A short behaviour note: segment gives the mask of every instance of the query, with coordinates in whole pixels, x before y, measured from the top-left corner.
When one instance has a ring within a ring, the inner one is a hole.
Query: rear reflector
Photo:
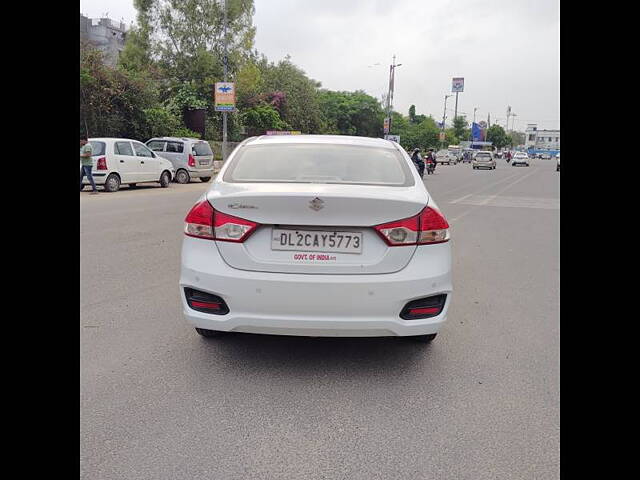
[[[409,311],[409,315],[413,315],[432,314],[436,314],[439,312],[439,308],[435,307],[430,307],[428,308],[418,308],[410,309]]]
[[[427,206],[416,216],[375,226],[374,228],[389,246],[400,246],[442,243],[449,240],[449,225],[442,213],[438,210],[432,207]]]
[[[97,161],[97,170],[107,170],[106,157],[99,157]]]
[[[439,315],[444,307],[446,300],[446,294],[441,294],[427,297],[409,302],[403,309],[400,314],[400,318],[407,320],[423,319]]]
[[[201,302],[191,300],[191,306],[206,309],[215,310],[219,310],[221,305],[220,303],[210,302]]]
[[[205,313],[223,315],[228,313],[229,309],[224,300],[220,297],[216,295],[186,287],[184,290],[186,299],[188,304],[191,309]]]

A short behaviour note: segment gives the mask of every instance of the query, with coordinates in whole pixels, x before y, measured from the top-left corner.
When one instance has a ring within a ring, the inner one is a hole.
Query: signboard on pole
[[[384,119],[384,133],[387,134],[389,133],[389,121],[390,119],[388,117]]]
[[[398,135],[385,135],[384,138],[388,140],[393,141],[397,143],[400,143],[400,136]]]
[[[452,79],[452,91],[453,93],[462,92],[464,91],[464,78],[462,77],[456,77]]]
[[[215,87],[215,111],[230,112],[235,111],[235,87],[233,82],[216,82]]]
[[[446,132],[440,132],[439,135],[439,141],[443,142],[444,141],[446,136],[445,133]]]

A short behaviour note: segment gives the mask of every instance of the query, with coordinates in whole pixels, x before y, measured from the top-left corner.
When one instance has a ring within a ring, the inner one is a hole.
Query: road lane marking
[[[495,194],[490,196],[486,199],[482,205],[486,205],[490,201],[498,196],[498,195],[514,185],[537,172],[535,171],[530,172],[514,181],[510,183],[500,190]],[[457,216],[452,218],[450,221],[452,223],[464,217],[473,211],[480,205],[473,205],[471,208]],[[487,190],[485,189],[481,189],[480,191]]]
[[[560,209],[560,204],[559,199],[555,198],[527,197],[488,196],[482,195],[473,195],[469,198],[457,203],[468,205],[480,206],[503,207],[527,208],[550,209]]]
[[[515,178],[520,174],[515,173],[514,174],[487,185],[484,185],[480,191],[487,189],[509,180]],[[476,182],[473,182],[454,188],[443,193],[443,195],[447,195],[462,189],[465,189],[469,187],[477,184]]]

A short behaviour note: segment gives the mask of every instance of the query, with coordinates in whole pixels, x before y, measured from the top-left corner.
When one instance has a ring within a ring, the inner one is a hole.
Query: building
[[[538,130],[536,124],[528,124],[525,133],[525,150],[534,150],[555,151],[560,150],[560,130]]]
[[[88,42],[103,53],[105,64],[115,68],[120,53],[124,48],[126,36],[126,25],[122,22],[116,22],[108,18],[92,19],[80,14],[80,40]]]

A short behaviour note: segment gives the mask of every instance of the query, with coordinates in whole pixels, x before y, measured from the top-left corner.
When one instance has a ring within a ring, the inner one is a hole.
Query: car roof
[[[107,137],[93,138],[94,137],[87,139],[90,141],[132,141],[142,143],[141,141],[133,139],[125,138],[121,138]]]
[[[206,142],[206,140],[188,137],[154,137],[148,140],[149,141],[155,140],[174,141],[187,141],[202,142]]]
[[[341,145],[351,145],[392,149],[397,150],[398,148],[394,142],[379,138],[339,135],[262,135],[264,136],[255,137],[248,139],[246,145],[295,144],[318,144]]]

